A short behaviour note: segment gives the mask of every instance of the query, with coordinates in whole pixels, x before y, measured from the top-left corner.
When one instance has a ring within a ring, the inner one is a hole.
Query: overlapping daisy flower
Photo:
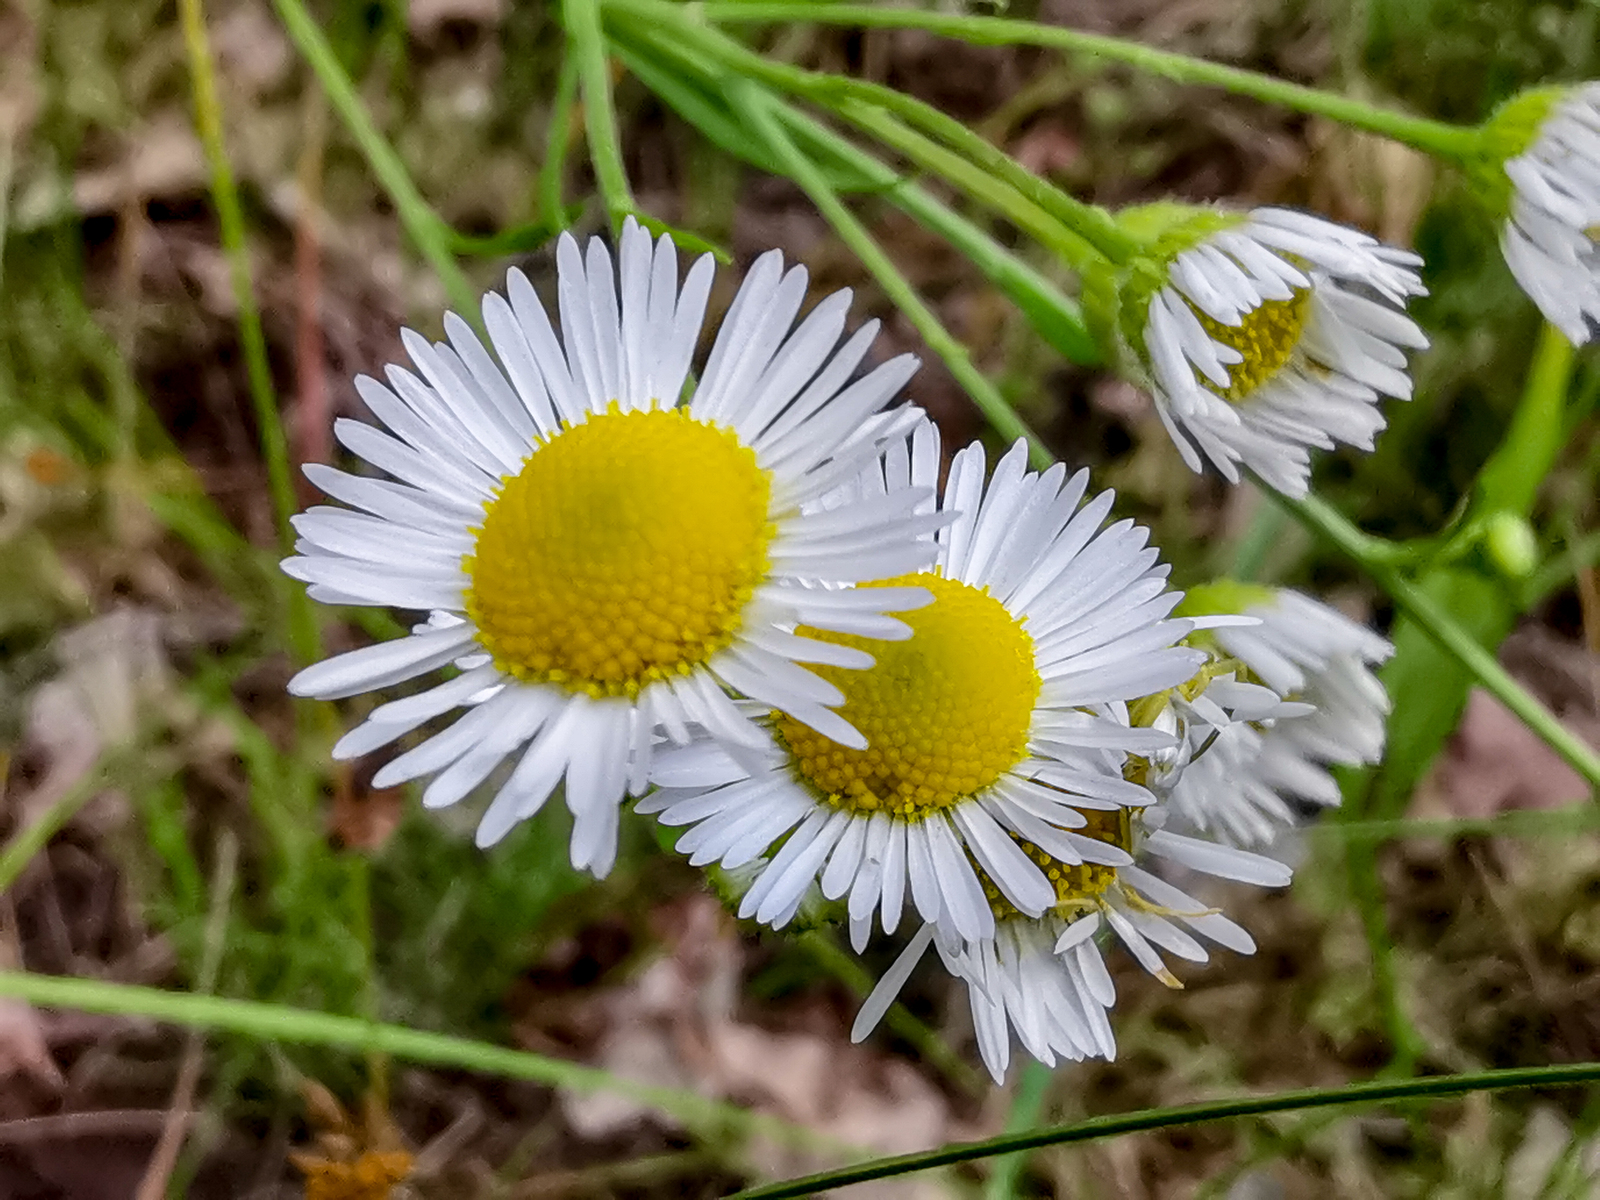
[[[495,358],[454,314],[444,320],[448,343],[402,335],[417,372],[390,366],[387,383],[358,379],[359,392],[382,427],[342,419],[338,439],[379,476],[308,466],[311,481],[349,508],[315,507],[294,519],[301,541],[283,568],[326,604],[380,604],[429,614],[408,636],[339,655],[302,671],[290,684],[294,694],[332,700],[390,687],[454,666],[456,674],[423,690],[379,705],[334,747],[339,759],[369,753],[448,713],[457,719],[380,768],[377,787],[431,775],[422,800],[430,808],[458,802],[504,764],[509,766],[477,828],[477,842],[489,845],[539,809],[560,783],[574,818],[571,861],[602,876],[614,861],[620,802],[646,789],[655,742],[711,735],[756,754],[770,739],[732,700],[745,696],[780,714],[795,737],[822,737],[859,752],[866,738],[835,710],[847,698],[835,680],[872,665],[877,639],[906,638],[911,628],[890,615],[931,601],[920,582],[866,589],[820,588],[919,570],[935,556],[911,486],[826,512],[815,502],[855,477],[918,418],[915,408],[885,409],[916,366],[906,355],[861,373],[877,322],[844,337],[850,293],[827,296],[797,325],[808,277],[773,251],[757,260],[735,296],[689,398],[683,397],[713,278],[709,255],[694,263],[681,283],[675,246],[628,222],[615,268],[606,244],[562,238],[558,250],[559,335],[527,279],[515,270],[482,307]]]
[[[1236,665],[1244,681],[1227,672],[1201,693],[1201,699],[1221,703],[1190,717],[1190,740],[1203,739],[1208,748],[1173,775],[1168,799],[1175,814],[1191,826],[1241,846],[1265,846],[1299,821],[1297,809],[1330,807],[1340,803],[1340,790],[1328,767],[1377,763],[1382,757],[1390,702],[1372,668],[1393,654],[1390,642],[1329,606],[1290,589],[1273,589],[1221,581],[1190,590],[1181,611],[1203,621],[1206,613],[1239,609],[1259,623],[1214,625],[1192,640],[1209,642],[1223,663]]]
[[[1566,89],[1544,89],[1515,99],[1491,122],[1491,133],[1503,129],[1521,149],[1502,163],[1512,191],[1501,238],[1502,251],[1515,278],[1546,318],[1576,345],[1588,342],[1600,326],[1600,167],[1600,83],[1592,82]]]
[[[694,862],[738,869],[772,851],[744,895],[739,914],[780,927],[791,919],[814,882],[827,899],[845,899],[853,943],[864,945],[876,914],[886,932],[895,930],[908,901],[923,919],[969,941],[994,936],[996,904],[1037,918],[1059,904],[1057,868],[1108,869],[1129,864],[1128,848],[1096,834],[1093,824],[1152,801],[1149,791],[1123,777],[1126,752],[1152,753],[1172,744],[1167,735],[1118,722],[1107,707],[1182,683],[1194,674],[1205,655],[1176,645],[1192,626],[1167,616],[1178,601],[1145,531],[1126,520],[1106,526],[1111,492],[1084,502],[1088,473],[1030,472],[1020,440],[1000,461],[986,487],[983,448],[976,443],[955,455],[939,508],[949,522],[936,533],[937,558],[928,569],[840,590],[842,596],[915,587],[931,591],[934,603],[902,616],[914,632],[908,641],[875,647],[876,664],[860,671],[818,668],[846,697],[839,714],[866,737],[865,749],[845,744],[780,712],[768,719],[766,743],[755,753],[708,738],[658,754],[651,777],[661,788],[638,805],[669,825],[690,827],[677,844]],[[928,488],[938,481],[940,455],[937,431],[924,421],[908,441],[890,444],[883,466],[827,500],[825,513],[842,513]],[[802,635],[850,649],[863,645],[853,634],[803,628]]]
[[[1242,954],[1254,953],[1255,942],[1240,925],[1149,869],[1154,856],[1198,873],[1270,888],[1289,883],[1290,869],[1268,857],[1163,830],[1164,808],[1088,810],[1085,832],[1124,852],[1127,861],[1120,865],[1056,862],[1049,866],[1058,901],[1042,916],[1029,916],[997,899],[995,932],[979,939],[962,939],[947,928],[924,925],[864,1003],[852,1030],[852,1040],[861,1041],[881,1019],[931,942],[948,971],[966,984],[980,1054],[995,1080],[1002,1083],[1010,1057],[1012,1030],[1028,1053],[1046,1065],[1092,1057],[1114,1058],[1115,1042],[1107,1014],[1116,1001],[1115,991],[1097,935],[1107,930],[1148,971],[1170,987],[1182,987],[1162,955],[1200,964],[1209,960],[1206,948],[1194,935]]]
[[[1406,351],[1426,347],[1426,338],[1404,310],[1411,297],[1424,294],[1415,254],[1385,245],[1363,233],[1296,210],[1267,207],[1240,213],[1157,204],[1122,214],[1128,228],[1152,236],[1158,251],[1125,274],[1117,297],[1119,333],[1152,391],[1158,413],[1189,467],[1199,472],[1207,459],[1232,483],[1246,468],[1286,495],[1302,496],[1308,488],[1311,449],[1345,444],[1369,450],[1385,422],[1378,403],[1383,395],[1408,400],[1412,390]]]

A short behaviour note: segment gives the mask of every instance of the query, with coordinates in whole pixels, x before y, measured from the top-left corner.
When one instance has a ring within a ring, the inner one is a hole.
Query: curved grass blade
[[[1339,1088],[1312,1088],[1091,1118],[1084,1121],[967,1143],[956,1143],[932,1151],[890,1157],[741,1191],[728,1200],[769,1200],[805,1196],[830,1189],[996,1156],[1172,1127],[1317,1108],[1407,1100],[1435,1100],[1476,1092],[1583,1084],[1600,1081],[1600,1062],[1532,1068],[1517,1068],[1398,1081],[1376,1081]]]
[[[0,996],[14,997],[35,1005],[109,1014],[139,1016],[196,1029],[217,1031],[266,1040],[331,1047],[358,1053],[381,1053],[415,1063],[468,1070],[562,1087],[582,1093],[609,1091],[652,1107],[707,1136],[760,1135],[790,1145],[859,1158],[862,1152],[809,1129],[686,1091],[636,1082],[598,1068],[464,1038],[274,1004],[85,979],[0,970]]]

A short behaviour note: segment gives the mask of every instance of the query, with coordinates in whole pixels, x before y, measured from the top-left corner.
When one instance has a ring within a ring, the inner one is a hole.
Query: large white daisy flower
[[[1191,470],[1201,471],[1203,455],[1231,482],[1238,482],[1242,465],[1285,494],[1300,496],[1308,490],[1310,449],[1346,444],[1369,450],[1385,422],[1378,405],[1381,395],[1408,400],[1412,390],[1405,350],[1425,348],[1427,340],[1404,310],[1409,297],[1424,293],[1416,255],[1387,246],[1358,231],[1291,209],[1259,208],[1242,215],[1196,214],[1206,232],[1165,262],[1165,278],[1152,290],[1129,287],[1138,347],[1161,418]]]
[[[1504,171],[1512,186],[1509,213],[1502,230],[1501,247],[1513,275],[1545,316],[1574,344],[1586,344],[1600,325],[1600,161],[1600,83],[1589,83],[1555,93],[1537,93],[1527,99],[1547,112],[1534,129],[1525,150],[1503,162]]]
[[[1050,867],[1059,902],[1041,917],[1000,910],[994,934],[965,942],[947,929],[924,925],[866,1000],[852,1029],[852,1040],[861,1041],[877,1025],[931,941],[948,970],[966,983],[981,1057],[997,1082],[1002,1082],[1010,1057],[1011,1029],[1026,1050],[1042,1063],[1116,1055],[1107,1012],[1115,1004],[1115,990],[1095,935],[1107,928],[1145,969],[1171,987],[1182,986],[1163,961],[1162,951],[1189,962],[1206,962],[1207,950],[1192,934],[1243,954],[1254,953],[1254,941],[1240,925],[1136,863],[1156,854],[1198,872],[1266,887],[1286,886],[1291,877],[1288,867],[1262,856],[1161,830],[1162,809],[1141,810],[1089,811],[1087,833],[1128,853],[1130,861],[1118,867],[1057,862]]]
[[[847,698],[839,713],[868,739],[860,750],[779,714],[760,753],[751,754],[705,742],[659,755],[652,779],[663,789],[639,805],[670,825],[692,826],[677,845],[697,863],[738,867],[787,837],[745,895],[740,913],[777,926],[790,920],[814,879],[830,900],[847,896],[852,938],[863,945],[876,911],[886,931],[897,927],[907,895],[922,917],[971,940],[993,933],[995,903],[1038,915],[1056,902],[1045,862],[1116,865],[1127,862],[1126,851],[1080,832],[1090,821],[1080,810],[1111,812],[1151,801],[1149,793],[1120,774],[1125,751],[1149,753],[1171,741],[1087,710],[1176,685],[1192,676],[1204,655],[1175,645],[1191,626],[1166,618],[1177,601],[1145,531],[1126,520],[1103,528],[1112,493],[1083,502],[1087,473],[1029,472],[1021,441],[1001,459],[985,491],[983,450],[976,443],[954,457],[941,507],[955,519],[937,533],[938,558],[933,568],[844,591],[846,597],[885,588],[926,587],[935,602],[904,617],[915,633],[911,640],[876,649],[877,664],[858,673],[818,668]],[[860,482],[861,496],[831,511],[842,512],[936,483],[940,462],[937,433],[923,422],[906,448],[891,445],[882,471]],[[809,635],[847,648],[860,645],[854,637],[814,629]]]
[[[1203,740],[1207,747],[1177,773],[1169,794],[1172,808],[1190,824],[1240,845],[1265,845],[1296,822],[1294,803],[1337,806],[1342,794],[1328,766],[1375,764],[1383,755],[1389,698],[1371,667],[1387,659],[1394,649],[1385,639],[1328,606],[1289,589],[1256,588],[1227,582],[1192,589],[1185,608],[1196,615],[1214,606],[1237,606],[1259,622],[1248,626],[1220,625],[1204,633],[1228,660],[1241,666],[1282,704],[1229,704],[1225,718],[1209,711],[1188,721],[1187,743]],[[1217,685],[1213,684],[1202,695],[1209,698]]]
[[[747,696],[851,748],[866,745],[862,735],[833,711],[845,694],[798,663],[825,662],[834,670],[870,666],[872,639],[907,637],[911,630],[889,615],[932,599],[916,585],[846,592],[802,586],[806,581],[848,582],[920,568],[932,558],[910,489],[830,512],[805,507],[854,477],[918,417],[915,408],[882,411],[916,366],[904,355],[856,377],[878,326],[873,321],[842,342],[850,293],[828,296],[796,326],[808,275],[771,252],[757,260],[733,301],[690,399],[680,405],[713,276],[709,255],[694,264],[680,288],[676,249],[629,222],[621,238],[619,271],[602,240],[589,242],[586,260],[570,236],[558,244],[560,339],[526,277],[512,270],[505,297],[489,294],[482,312],[498,364],[459,317],[446,314],[447,344],[402,334],[420,376],[391,365],[387,382],[358,379],[359,393],[388,431],[347,419],[335,425],[342,444],[391,478],[372,478],[310,465],[309,478],[352,509],[316,507],[294,519],[301,541],[284,568],[324,603],[385,605],[432,612],[408,637],[343,654],[303,670],[289,685],[294,694],[332,700],[386,687],[453,665],[459,673],[425,691],[381,705],[334,747],[339,759],[367,753],[446,713],[467,709],[453,724],[386,764],[374,779],[378,787],[433,774],[422,801],[432,808],[460,801],[504,761],[517,760],[478,824],[477,841],[486,846],[537,811],[560,782],[573,815],[572,863],[603,875],[614,859],[620,801],[645,789],[656,731],[685,743],[696,728],[739,745],[764,746],[767,735],[741,714],[726,690]],[[794,634],[797,625],[853,638],[848,646]]]

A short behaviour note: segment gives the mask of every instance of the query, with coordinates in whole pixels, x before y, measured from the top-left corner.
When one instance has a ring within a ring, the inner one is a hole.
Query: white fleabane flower
[[[814,879],[829,900],[847,897],[852,939],[863,946],[876,912],[885,930],[895,929],[908,899],[922,917],[970,940],[992,933],[995,902],[1038,916],[1056,902],[1044,862],[1122,864],[1126,851],[1080,832],[1089,820],[1080,810],[1112,812],[1151,801],[1150,794],[1120,774],[1125,751],[1151,753],[1171,739],[1085,710],[1177,685],[1192,675],[1205,655],[1173,646],[1191,627],[1167,617],[1177,600],[1144,530],[1125,520],[1103,528],[1113,497],[1106,492],[1083,504],[1088,473],[1028,472],[1026,445],[1020,441],[1001,460],[985,490],[983,449],[976,443],[955,456],[942,502],[944,517],[933,568],[833,593],[839,604],[880,589],[927,588],[935,601],[903,618],[914,630],[911,640],[875,648],[876,664],[862,671],[817,668],[846,695],[839,713],[868,739],[859,750],[779,713],[759,753],[705,743],[660,754],[652,778],[663,789],[639,804],[667,824],[691,826],[677,844],[696,863],[738,868],[785,839],[743,899],[740,914],[778,927],[790,920]],[[907,447],[891,445],[882,470],[861,481],[856,498],[828,510],[839,513],[937,483],[940,460],[937,433],[923,422]],[[858,637],[805,629],[805,635],[853,650]]]
[[[1512,190],[1501,237],[1502,251],[1515,278],[1545,317],[1576,345],[1587,343],[1600,325],[1600,157],[1600,83],[1589,83],[1567,89],[1546,89],[1517,98],[1492,122],[1512,133],[1523,127],[1517,140],[1526,146],[1502,164]]]
[[[1364,233],[1297,211],[1262,207],[1243,214],[1154,206],[1161,221],[1173,221],[1162,244],[1168,257],[1133,270],[1121,290],[1121,328],[1149,382],[1159,415],[1189,467],[1199,472],[1206,458],[1232,483],[1245,467],[1285,494],[1300,496],[1308,489],[1310,448],[1330,449],[1341,443],[1369,450],[1385,421],[1378,404],[1382,395],[1408,400],[1412,390],[1405,351],[1426,347],[1426,337],[1404,311],[1409,298],[1424,293],[1417,255],[1381,244]],[[1136,229],[1138,211],[1123,218]]]
[[[1146,969],[1169,987],[1182,986],[1163,961],[1162,952],[1186,961],[1206,963],[1209,954],[1194,934],[1243,954],[1253,954],[1256,944],[1240,925],[1138,864],[1153,854],[1204,874],[1273,888],[1289,883],[1290,869],[1262,856],[1161,830],[1162,809],[1090,811],[1088,833],[1126,852],[1130,861],[1117,867],[1059,862],[1050,867],[1059,902],[1039,918],[1000,909],[993,935],[964,942],[945,928],[920,930],[864,1003],[851,1032],[859,1042],[877,1025],[931,941],[948,970],[966,983],[982,1058],[996,1081],[1002,1083],[1010,1055],[1010,1034],[1013,1029],[1026,1051],[1047,1065],[1090,1057],[1115,1058],[1115,1044],[1107,1014],[1115,1002],[1115,990],[1096,936],[1106,929]]]
[[[1293,802],[1328,807],[1340,803],[1340,789],[1328,766],[1374,764],[1382,758],[1390,699],[1371,668],[1391,656],[1394,647],[1380,636],[1328,606],[1292,590],[1260,588],[1225,581],[1193,589],[1185,600],[1185,611],[1196,616],[1214,608],[1239,607],[1258,624],[1213,626],[1204,634],[1227,660],[1241,665],[1279,703],[1231,705],[1223,720],[1209,712],[1190,721],[1186,739],[1191,748],[1203,741],[1207,748],[1179,771],[1169,793],[1173,810],[1194,826],[1239,845],[1264,845],[1297,822]],[[1210,698],[1219,683],[1213,682],[1201,695]]]
[[[342,444],[389,479],[308,466],[311,481],[352,508],[316,507],[295,518],[299,554],[283,567],[324,603],[385,605],[432,612],[408,637],[340,655],[302,671],[289,685],[294,694],[332,700],[387,687],[454,665],[460,673],[428,690],[381,705],[334,747],[339,759],[368,753],[451,711],[466,713],[377,772],[377,787],[432,774],[422,802],[434,808],[460,801],[503,762],[516,761],[478,825],[477,842],[487,846],[539,809],[559,783],[574,817],[571,861],[602,876],[613,862],[620,801],[645,789],[656,731],[685,743],[695,728],[737,744],[763,745],[767,736],[736,709],[730,689],[855,748],[865,739],[834,711],[844,693],[799,662],[853,669],[871,665],[870,638],[908,637],[910,629],[886,614],[930,601],[917,586],[828,593],[806,581],[850,582],[926,565],[933,548],[917,538],[911,490],[838,512],[812,513],[805,506],[854,477],[918,417],[915,408],[882,411],[916,367],[905,355],[853,379],[876,333],[873,321],[842,342],[850,293],[825,298],[796,326],[808,276],[772,251],[757,260],[732,303],[691,397],[680,405],[714,272],[709,255],[695,263],[680,288],[676,249],[628,222],[617,271],[603,242],[558,244],[560,339],[526,277],[510,272],[507,297],[488,295],[482,312],[498,364],[459,317],[445,316],[448,344],[402,335],[420,377],[398,367],[356,386],[384,429],[346,419],[335,426]],[[794,625],[861,637],[848,647],[795,635]]]

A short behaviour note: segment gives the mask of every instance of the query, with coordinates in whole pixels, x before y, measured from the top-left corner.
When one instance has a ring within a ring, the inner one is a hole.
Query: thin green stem
[[[1506,836],[1513,837],[1568,835],[1600,826],[1600,808],[1588,803],[1549,810],[1514,810],[1487,818],[1402,818],[1344,821],[1320,821],[1306,827],[1303,832],[1308,836],[1346,842],[1383,842],[1404,838],[1437,838]]]
[[[923,339],[936,352],[995,429],[1008,439],[1024,438],[1029,444],[1032,458],[1041,467],[1054,459],[1040,439],[1030,430],[996,388],[972,362],[969,351],[950,334],[840,198],[815,163],[798,150],[773,111],[774,100],[755,84],[742,80],[729,84],[730,95],[752,129],[766,144],[793,180],[806,192],[843,241],[868,268],[888,296],[907,317]]]
[[[1330,92],[1108,36],[1013,19],[850,4],[824,5],[798,0],[710,0],[697,6],[700,15],[711,22],[803,22],[862,27],[918,29],[981,45],[1032,45],[1120,62],[1179,83],[1214,86],[1275,105],[1334,120],[1346,125],[1375,133],[1456,162],[1467,162],[1479,146],[1479,130],[1406,114]]]
[[[1078,306],[1051,281],[1000,244],[985,231],[882,162],[786,102],[774,101],[774,111],[804,151],[840,175],[860,177],[859,187],[891,203],[954,246],[1021,309],[1036,329],[1051,345],[1074,362],[1091,365],[1100,361],[1100,350],[1085,328]],[[720,69],[695,58],[681,37],[629,26],[620,32],[617,50],[631,71],[689,121],[727,149],[763,169],[775,170],[777,165],[761,154],[736,117],[685,80],[691,74],[714,93],[720,85]]]
[[[281,545],[286,554],[293,547],[294,535],[289,519],[297,509],[286,437],[279,411],[251,275],[243,214],[225,144],[220,104],[201,0],[179,0],[180,16],[193,93],[196,123],[210,172],[210,189],[218,221],[221,243],[229,264],[244,362]]]
[[[888,87],[835,75],[813,72],[762,57],[728,37],[684,17],[682,7],[659,0],[608,0],[609,7],[632,11],[643,21],[672,25],[674,37],[692,43],[719,62],[751,78],[812,101],[841,116],[1008,217],[1034,239],[1058,252],[1080,272],[1102,257],[1121,263],[1139,251],[1140,243],[1121,229],[1107,211],[1080,201],[1045,182],[967,126],[923,102]]]
[[[566,165],[571,138],[572,112],[578,93],[579,73],[575,57],[569,52],[563,59],[547,127],[546,154],[539,173],[539,188],[540,222],[547,227],[557,230],[566,228],[564,189]]]
[[[1093,1141],[1128,1134],[1246,1117],[1327,1107],[1411,1100],[1435,1100],[1476,1092],[1589,1084],[1600,1079],[1600,1062],[1529,1068],[1516,1068],[1397,1081],[1376,1081],[1335,1088],[1311,1088],[1092,1118],[1084,1121],[969,1143],[956,1143],[931,1151],[880,1159],[858,1165],[736,1192],[729,1200],[778,1200],[1007,1153]]]
[[[576,60],[583,93],[585,121],[591,159],[601,194],[613,230],[619,229],[624,219],[636,211],[622,158],[603,39],[598,0],[564,0],[563,13],[572,53]]]
[[[409,237],[437,275],[459,314],[480,328],[479,294],[462,272],[452,253],[453,232],[419,193],[402,161],[373,123],[344,68],[302,0],[272,0],[287,33],[318,78],[335,109],[393,204]]]
[[[1532,511],[1539,486],[1546,479],[1566,438],[1564,416],[1575,360],[1574,346],[1553,326],[1545,322],[1535,346],[1521,400],[1498,449],[1478,477],[1474,487],[1474,505],[1486,514],[1505,510],[1525,515]]]
[[[1081,275],[1102,259],[1100,251],[1083,239],[1077,226],[1065,225],[1030,199],[1018,193],[1003,177],[922,135],[880,107],[847,100],[837,104],[834,111],[920,167],[946,180],[1008,219],[1039,244],[1060,257]]]
[[[1600,754],[1565,727],[1545,706],[1512,678],[1485,648],[1476,642],[1435,600],[1388,562],[1376,560],[1366,552],[1372,538],[1359,530],[1319,498],[1292,499],[1267,489],[1269,494],[1301,522],[1316,531],[1362,564],[1375,580],[1439,646],[1463,664],[1476,679],[1587,780],[1592,789],[1600,789]]]
[[[685,1091],[636,1082],[596,1068],[482,1042],[346,1016],[338,1016],[281,1005],[85,979],[0,970],[0,994],[36,1005],[146,1018],[201,1030],[213,1030],[265,1040],[330,1047],[351,1052],[381,1053],[419,1064],[474,1071],[561,1087],[582,1093],[609,1091],[647,1105],[711,1135],[762,1135],[788,1145],[858,1157],[860,1151],[800,1126]]]

